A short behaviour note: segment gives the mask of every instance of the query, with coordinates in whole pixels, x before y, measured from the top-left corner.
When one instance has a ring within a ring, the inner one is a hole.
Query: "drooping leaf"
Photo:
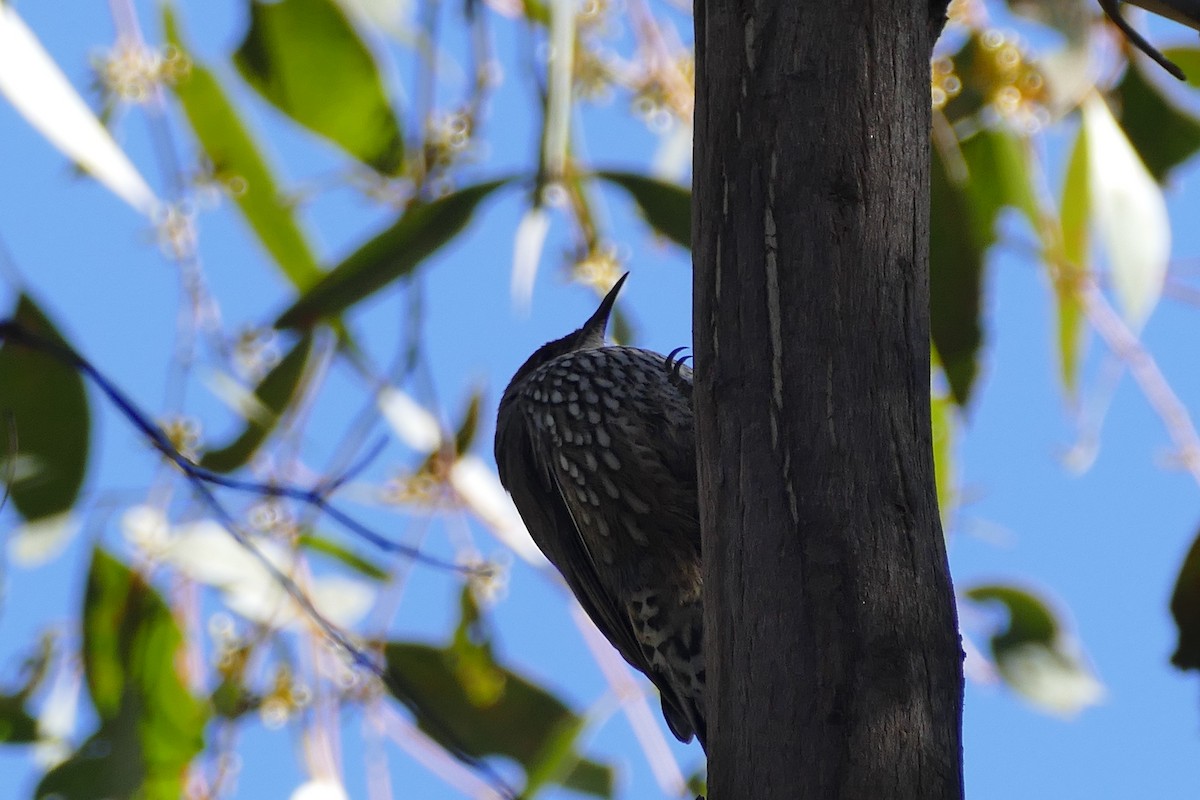
[[[306,533],[298,537],[298,544],[301,548],[333,558],[363,576],[379,581],[387,580],[391,575],[388,571],[341,544],[330,539],[310,533]]]
[[[1200,149],[1200,122],[1193,115],[1178,108],[1164,95],[1159,87],[1146,78],[1137,60],[1130,60],[1124,76],[1112,93],[1121,112],[1119,119],[1121,127],[1148,170],[1159,183],[1163,182],[1174,168],[1186,161]]]
[[[200,466],[218,472],[230,472],[243,466],[263,444],[295,397],[311,351],[312,335],[304,335],[293,347],[264,377],[255,391],[256,398],[261,403],[263,414],[245,420],[245,428],[234,440],[219,448],[206,452],[200,460]]]
[[[1061,203],[1060,218],[1063,255],[1055,281],[1057,306],[1058,346],[1061,379],[1068,396],[1073,399],[1078,389],[1078,377],[1085,343],[1086,319],[1080,294],[1083,289],[1082,282],[1090,271],[1089,192],[1086,129],[1081,125],[1069,159]]]
[[[1178,645],[1171,659],[1172,664],[1182,670],[1200,670],[1200,535],[1189,549],[1179,573],[1171,599],[1170,607],[1178,632]]]
[[[173,88],[197,139],[211,165],[215,179],[228,188],[237,208],[281,271],[299,291],[306,290],[319,280],[322,274],[293,208],[285,199],[264,153],[212,71],[192,58],[191,70]],[[182,52],[187,52],[175,14],[171,6],[166,4],[162,13],[167,42]]]
[[[164,600],[140,576],[98,547],[93,553],[83,609],[83,659],[88,688],[100,722],[99,730],[69,759],[48,773],[38,787],[37,796],[71,798],[114,797],[176,798],[182,796],[186,766],[203,748],[203,732],[210,708],[190,694],[178,670],[183,636]]]
[[[1015,13],[1054,28],[1065,35],[1069,41],[1076,41],[1085,37],[1097,10],[1085,0],[1008,0],[1007,5]]]
[[[279,328],[309,328],[321,319],[335,317],[359,301],[388,285],[393,281],[409,274],[427,258],[453,239],[469,222],[478,204],[494,191],[509,182],[505,179],[478,184],[455,192],[431,202],[410,206],[394,224],[367,242],[339,264],[281,315],[274,324]]]
[[[1083,103],[1083,123],[1087,131],[1089,202],[1092,221],[1107,255],[1117,301],[1129,325],[1136,330],[1142,326],[1157,304],[1162,292],[1170,250],[1170,230],[1165,201],[1162,192],[1117,124],[1104,100],[1093,92]]]
[[[1104,687],[1086,664],[1078,648],[1062,631],[1060,623],[1045,602],[1029,591],[1008,585],[986,585],[969,589],[965,596],[978,603],[1000,603],[1008,612],[1008,624],[990,638],[990,648],[999,673],[1009,687],[1030,703],[1044,711],[1063,716],[1072,716],[1103,698]]]
[[[958,164],[952,169],[940,147],[935,146],[931,166],[931,235],[930,246],[931,335],[956,404],[966,406],[977,371],[977,355],[982,339],[980,316],[982,274],[987,250],[996,240],[996,221],[1004,208],[1014,208],[1023,214],[1035,231],[1040,228],[1039,213],[1029,175],[1030,169],[1024,146],[1015,134],[1003,128],[983,128],[958,144]]]
[[[14,342],[7,341],[0,345],[0,481],[14,477],[8,493],[14,506],[26,520],[34,521],[65,513],[74,503],[85,476],[89,451],[90,414],[82,377],[72,368],[48,354]],[[21,295],[11,318],[25,330],[43,339],[60,344],[66,343],[52,322],[28,296]],[[15,452],[8,451],[15,442]]]
[[[286,0],[270,3],[257,1],[250,3],[250,26],[233,60],[244,79],[273,105],[300,124],[337,145],[353,157],[385,174],[398,174],[404,167],[404,144],[400,126],[374,59],[340,6],[333,0]]]
[[[970,198],[964,187],[952,179],[938,150],[934,146],[931,167],[930,287],[931,336],[955,401],[962,407],[967,404],[977,371],[976,357],[982,338],[979,314],[982,273],[985,244],[977,240],[970,212]]]
[[[644,218],[657,232],[685,248],[691,248],[691,194],[689,190],[678,185],[635,173],[612,171],[596,172],[597,177],[621,187],[633,198]]]
[[[0,2],[0,94],[7,98],[17,111],[51,143],[107,188],[141,213],[149,215],[158,204],[158,200],[137,169],[88,106],[18,14],[14,4]]]
[[[462,421],[455,432],[455,453],[460,456],[466,454],[473,444],[477,433],[482,396],[481,392],[475,390],[472,394]]]
[[[613,767],[581,758],[574,748],[584,720],[569,710],[561,701],[514,671],[495,662],[486,627],[468,587],[460,596],[462,616],[452,641],[445,649],[417,643],[389,642],[384,649],[389,686],[405,686],[421,700],[396,695],[414,711],[419,727],[451,750],[460,747],[473,757],[500,755],[514,759],[523,767],[527,781],[522,796],[533,796],[538,788],[554,782],[600,797],[612,797]]]

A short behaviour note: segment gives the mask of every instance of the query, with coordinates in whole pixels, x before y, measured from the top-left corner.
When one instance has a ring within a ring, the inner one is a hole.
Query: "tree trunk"
[[[945,5],[893,0],[826,2],[696,1],[697,97],[694,152],[695,394],[705,578],[710,800],[873,798],[961,798],[962,656],[946,556],[937,510],[930,432],[928,283],[930,55]]]

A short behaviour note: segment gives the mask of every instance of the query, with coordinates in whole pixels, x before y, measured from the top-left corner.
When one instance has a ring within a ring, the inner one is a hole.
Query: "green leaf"
[[[1200,120],[1173,105],[1163,94],[1161,89],[1146,78],[1136,60],[1130,60],[1122,80],[1112,92],[1121,112],[1119,118],[1122,129],[1156,181],[1163,182],[1173,168],[1186,161],[1200,149]]]
[[[612,797],[613,767],[581,758],[573,748],[585,722],[551,694],[517,673],[495,662],[486,624],[468,586],[460,594],[461,618],[450,645],[444,649],[416,643],[392,642],[385,645],[387,684],[398,698],[413,710],[420,728],[449,749],[461,748],[476,759],[496,754],[516,760],[525,770],[526,784],[522,796],[532,797],[539,788],[554,782],[598,797]],[[397,685],[412,691],[411,698],[395,692]]]
[[[14,695],[0,695],[0,744],[28,744],[38,740],[37,721],[25,708],[26,695],[20,694]]]
[[[1171,659],[1172,664],[1181,670],[1200,670],[1200,535],[1193,542],[1186,556],[1175,585],[1170,605],[1171,612],[1178,630],[1178,642],[1176,650]]]
[[[1063,191],[1060,220],[1063,254],[1055,280],[1057,305],[1058,345],[1061,378],[1068,397],[1074,399],[1078,390],[1078,379],[1085,342],[1086,319],[1080,294],[1083,281],[1090,269],[1090,243],[1089,220],[1090,192],[1088,176],[1088,151],[1085,127],[1081,125],[1069,159]]]
[[[255,1],[250,4],[250,26],[233,59],[243,78],[268,101],[304,127],[329,140],[360,161],[385,174],[398,174],[404,167],[404,138],[373,57],[342,9],[332,0],[285,0],[269,3]]]
[[[201,467],[218,472],[230,472],[243,466],[263,444],[295,397],[311,351],[312,337],[306,334],[293,347],[268,373],[261,381],[255,393],[265,412],[261,417],[249,418],[243,431],[231,442],[220,448],[206,452],[198,463]]]
[[[368,578],[379,581],[387,580],[390,576],[389,572],[335,541],[313,534],[302,534],[298,539],[298,545],[307,550],[328,556],[340,562],[351,569]]]
[[[957,475],[954,457],[954,449],[956,430],[953,402],[950,397],[940,392],[933,392],[931,396],[931,410],[932,432],[937,497],[943,529],[948,532],[958,498]]]
[[[938,148],[934,146],[931,167],[930,289],[931,336],[955,401],[962,407],[967,404],[978,367],[975,359],[982,340],[980,321],[980,298],[985,243],[977,240],[976,232],[979,226],[972,220],[970,196],[963,185],[955,183],[948,173]]]
[[[275,321],[277,328],[309,328],[321,319],[335,317],[356,303],[400,278],[409,274],[427,258],[449,242],[466,227],[479,203],[494,191],[510,181],[506,179],[478,184],[447,195],[432,202],[410,206],[395,223],[351,254],[301,297]]]
[[[1184,71],[1187,84],[1196,88],[1200,88],[1200,49],[1192,47],[1176,47],[1164,49],[1162,53]]]
[[[58,796],[66,798],[114,797],[177,798],[182,796],[186,766],[204,747],[203,732],[210,708],[190,694],[180,675],[178,666],[184,639],[171,611],[156,591],[139,576],[99,547],[93,551],[83,610],[83,659],[88,688],[100,720],[100,728],[76,754],[47,774],[38,788],[38,797]]]
[[[986,585],[968,590],[965,596],[978,603],[1000,603],[1008,610],[1008,625],[990,638],[990,646],[998,671],[1009,687],[1041,710],[1063,716],[1072,716],[1087,706],[1097,703],[1104,693],[1104,687],[1084,662],[1081,654],[1061,632],[1061,625],[1045,602],[1027,590],[1005,585]]]
[[[675,184],[658,180],[641,174],[615,171],[602,171],[594,174],[599,178],[614,184],[628,192],[638,206],[643,217],[657,232],[685,248],[691,248],[691,194],[689,190]]]
[[[173,90],[196,137],[212,167],[215,179],[227,188],[242,216],[281,271],[297,289],[304,291],[323,275],[292,206],[284,198],[271,167],[253,135],[212,71],[191,57],[191,67],[186,76],[174,85]],[[173,8],[167,4],[163,10],[163,23],[167,42],[186,55],[187,51]]]
[[[996,240],[995,224],[1004,207],[1019,210],[1036,232],[1040,227],[1040,215],[1030,179],[1030,169],[1024,143],[1008,129],[982,129],[960,142],[958,150],[947,155],[954,158],[953,169],[941,147],[934,143],[931,170],[931,235],[930,239],[931,321],[932,338],[956,403],[966,406],[977,371],[977,357],[982,338],[980,315],[982,276],[986,251]]]
[[[15,508],[26,520],[33,521],[68,511],[76,500],[86,472],[89,450],[90,416],[83,380],[76,370],[50,355],[7,340],[0,348],[0,480],[13,479],[8,492]],[[11,319],[30,333],[57,344],[68,346],[52,322],[27,295],[20,295]]]
[[[475,439],[478,428],[479,417],[482,398],[482,393],[478,390],[473,392],[463,419],[455,432],[455,453],[459,456],[465,455],[470,449]]]

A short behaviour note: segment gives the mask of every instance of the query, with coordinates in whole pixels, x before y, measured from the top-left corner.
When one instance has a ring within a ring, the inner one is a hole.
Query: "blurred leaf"
[[[1063,256],[1055,282],[1057,305],[1059,358],[1062,381],[1068,396],[1073,399],[1078,391],[1078,378],[1083,350],[1086,317],[1080,295],[1083,280],[1090,270],[1089,192],[1086,128],[1080,126],[1068,163],[1061,206],[1061,217]]]
[[[982,338],[980,315],[982,275],[986,251],[996,240],[995,225],[1002,209],[1010,207],[1021,212],[1036,232],[1040,227],[1039,213],[1029,176],[1030,168],[1022,141],[1009,130],[998,128],[982,129],[960,142],[958,151],[948,155],[962,158],[952,169],[943,150],[935,141],[931,170],[931,193],[932,213],[930,246],[931,314],[932,338],[956,404],[966,406],[977,371],[977,357]]]
[[[948,532],[957,501],[956,466],[954,461],[955,427],[954,407],[951,398],[940,392],[932,392],[931,397],[932,431],[937,497],[943,529]]]
[[[328,139],[359,160],[386,174],[398,174],[404,167],[404,145],[402,133],[373,57],[341,8],[332,0],[284,0],[268,4],[257,0],[250,4],[250,26],[233,59],[243,78],[267,100],[298,123]]]
[[[938,147],[933,148],[931,172],[930,285],[931,336],[955,401],[960,407],[967,404],[977,371],[976,355],[982,340],[979,314],[983,259],[987,242],[979,242],[976,237],[977,224],[972,221],[970,196],[964,186],[955,183],[949,175]]]
[[[5,96],[18,112],[52,144],[112,192],[143,214],[149,215],[158,204],[158,200],[137,169],[70,83],[61,70],[17,13],[13,4],[0,2],[0,95]]]
[[[977,234],[980,241],[992,242],[995,238],[994,225],[999,212],[1005,207],[1014,208],[1023,214],[1036,232],[1040,224],[1040,214],[1030,178],[1031,169],[1024,143],[1016,134],[1005,128],[984,128],[960,142],[961,153],[968,170],[968,189],[975,201],[976,212],[972,215],[979,227]]]
[[[88,685],[101,727],[71,758],[48,773],[38,788],[38,797],[86,798],[111,797],[177,798],[182,796],[187,764],[204,748],[203,733],[209,708],[189,693],[177,668],[183,645],[183,635],[162,598],[141,577],[101,549],[94,549],[83,608],[83,662]]]
[[[1200,149],[1200,123],[1194,116],[1175,107],[1163,94],[1161,89],[1146,78],[1137,60],[1130,60],[1123,78],[1112,92],[1120,111],[1119,122],[1127,137],[1156,181],[1163,182],[1173,168],[1186,161]]]
[[[407,686],[420,701],[396,695],[414,711],[419,728],[450,749],[460,747],[473,757],[500,755],[512,758],[523,766],[527,780],[522,796],[532,797],[539,787],[556,782],[599,797],[612,797],[613,767],[580,758],[573,748],[585,721],[548,692],[494,661],[486,627],[468,586],[460,594],[462,616],[450,646],[441,649],[418,643],[390,642],[384,647],[389,686]]]
[[[1200,49],[1193,47],[1175,47],[1167,48],[1162,51],[1165,56],[1176,64],[1185,72],[1187,85],[1200,89]]]
[[[28,744],[38,740],[37,721],[25,708],[26,697],[22,694],[0,695],[0,744]]]
[[[478,428],[479,416],[482,399],[482,393],[476,390],[471,397],[463,419],[455,433],[455,453],[459,456],[466,454],[470,449],[474,442]]]
[[[253,136],[213,73],[199,62],[192,58],[191,70],[174,86],[174,91],[199,142],[212,166],[215,178],[226,187],[244,218],[280,269],[296,288],[303,291],[315,284],[323,274],[312,252],[292,207],[283,197],[270,166]],[[168,5],[163,8],[163,22],[167,41],[182,52],[187,52],[173,9]]]
[[[312,335],[304,335],[293,347],[263,378],[255,392],[265,411],[265,417],[247,419],[245,428],[235,440],[222,447],[206,452],[198,462],[201,467],[218,472],[230,472],[243,466],[263,444],[295,397],[311,351]]]
[[[432,202],[415,204],[406,209],[395,223],[351,254],[301,297],[275,321],[277,328],[308,328],[323,318],[333,317],[397,279],[408,275],[427,258],[449,242],[466,227],[479,203],[494,191],[510,181],[503,179],[475,185],[444,196]]]
[[[313,534],[301,534],[298,540],[298,545],[305,549],[331,557],[364,576],[379,581],[387,580],[391,575],[388,571],[378,566],[337,542],[330,539]]]
[[[1170,230],[1165,201],[1161,189],[1148,172],[1101,97],[1093,92],[1083,103],[1083,123],[1087,131],[1089,202],[1092,221],[1108,256],[1114,292],[1128,324],[1137,332],[1152,312],[1161,296],[1170,250]]]
[[[15,475],[9,494],[13,505],[26,520],[35,521],[63,513],[74,504],[85,475],[89,451],[90,416],[83,380],[76,370],[49,355],[6,340],[0,347],[0,481]],[[69,347],[54,325],[28,296],[21,295],[12,316],[13,321],[33,335]],[[12,442],[16,445],[16,452],[8,452]]]
[[[977,603],[998,602],[1004,606],[1009,616],[1007,627],[992,636],[990,642],[992,655],[1001,676],[1014,691],[1041,710],[1063,716],[1072,716],[1088,706],[1096,704],[1104,695],[1104,687],[1083,662],[1080,653],[1061,632],[1061,626],[1053,613],[1041,599],[1026,590],[1007,585],[986,585],[967,590],[966,596]]]
[[[1171,659],[1172,664],[1182,670],[1200,670],[1200,535],[1193,542],[1185,558],[1177,579],[1171,600],[1170,607],[1178,632],[1178,645]]]
[[[689,190],[680,186],[635,173],[612,171],[602,171],[594,174],[599,178],[621,187],[633,198],[646,221],[659,233],[685,248],[691,248],[691,194]]]

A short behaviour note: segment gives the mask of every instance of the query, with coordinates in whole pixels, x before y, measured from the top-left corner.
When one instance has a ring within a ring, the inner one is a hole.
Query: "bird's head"
[[[562,355],[573,352],[599,348],[605,345],[606,329],[616,298],[630,273],[625,273],[611,288],[589,319],[579,328],[566,336],[543,345],[519,368],[510,383],[510,387],[518,385],[522,379],[544,364]]]

